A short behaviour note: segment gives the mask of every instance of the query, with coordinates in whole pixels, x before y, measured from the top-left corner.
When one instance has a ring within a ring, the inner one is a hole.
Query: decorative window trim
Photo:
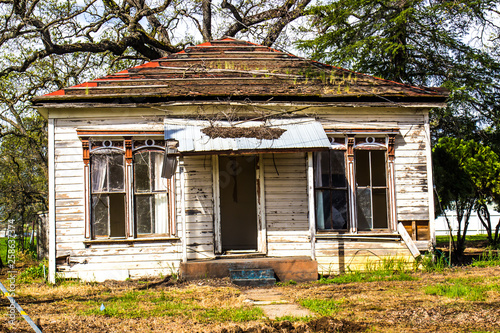
[[[329,137],[335,137],[335,141],[332,142],[331,150],[345,150],[346,166],[345,164],[348,192],[348,209],[349,223],[347,233],[360,235],[367,234],[391,234],[397,232],[397,219],[395,187],[395,139],[399,131],[394,129],[387,129],[383,130],[364,130],[326,131]],[[364,231],[358,230],[356,199],[355,157],[356,150],[381,150],[385,151],[386,160],[387,204],[387,228]],[[338,235],[345,234],[346,230],[341,229],[337,230],[317,230],[316,220],[314,222],[316,229],[316,234],[321,235],[328,235],[326,234]],[[358,142],[359,138],[371,138],[363,142]],[[340,144],[343,136],[346,144]]]
[[[158,144],[153,144],[138,146],[134,144],[140,141],[149,140],[154,140],[154,143],[165,142],[163,138],[163,132],[155,131],[125,131],[93,130],[77,130],[77,134],[82,143],[82,148],[84,167],[84,191],[85,213],[85,243],[100,243],[140,241],[171,240],[177,239],[175,196],[175,175],[169,180],[168,193],[169,200],[168,207],[168,232],[165,234],[137,235],[135,228],[133,195],[133,154],[137,151],[144,149],[152,149],[165,151],[165,147]],[[113,146],[113,149],[117,149],[124,152],[125,164],[125,224],[126,228],[125,233],[125,237],[93,237],[92,233],[91,216],[91,190],[90,161],[92,152],[102,149],[108,149],[111,147],[103,146],[95,147],[92,142],[106,140],[112,142],[124,142],[120,147]]]

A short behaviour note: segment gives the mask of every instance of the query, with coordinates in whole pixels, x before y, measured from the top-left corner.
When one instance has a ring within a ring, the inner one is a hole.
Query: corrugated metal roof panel
[[[273,128],[280,128],[285,130],[278,139],[236,138],[211,138],[201,131],[204,128],[212,126],[220,126],[229,127],[230,123],[226,121],[220,121],[215,123],[207,121],[180,119],[165,119],[164,123],[165,129],[165,139],[175,139],[179,141],[179,152],[227,151],[273,149],[295,149],[318,148],[326,148],[331,145],[321,124],[313,119],[309,118],[298,118],[296,119],[275,119],[263,121],[250,121],[238,124],[236,127],[256,127],[264,125]]]

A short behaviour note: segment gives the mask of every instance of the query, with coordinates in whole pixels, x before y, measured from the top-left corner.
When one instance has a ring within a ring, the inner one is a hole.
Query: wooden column
[[[347,175],[348,187],[349,209],[349,213],[350,233],[357,233],[357,224],[356,199],[356,187],[354,167],[354,149],[355,139],[354,135],[348,135],[347,142]]]
[[[48,215],[49,233],[49,272],[48,279],[50,283],[55,283],[56,271],[56,233],[55,188],[55,119],[49,119],[48,122],[48,180],[49,211]]]
[[[221,254],[222,251],[221,240],[220,211],[220,198],[219,175],[219,162],[218,155],[212,155],[212,174],[213,180],[212,178],[213,190],[213,216],[214,226],[213,224],[214,232],[214,243],[215,241],[214,248],[215,254]]]
[[[92,236],[91,231],[91,217],[90,213],[91,201],[90,166],[90,154],[89,137],[82,137],[81,139],[83,151],[84,173],[84,198],[85,220],[85,238],[89,240]]]
[[[134,219],[133,200],[133,168],[132,163],[133,159],[132,144],[132,137],[124,137],[125,153],[125,182],[126,186],[125,190],[126,204],[126,237],[131,238],[135,237]]]
[[[315,205],[314,176],[313,153],[308,151],[307,156],[307,173],[308,195],[308,200],[309,222],[309,229],[311,244],[311,259],[315,261],[315,242],[316,228]]]
[[[390,134],[388,137],[388,195],[389,213],[390,229],[394,231],[397,230],[397,215],[396,202],[395,179],[395,134]]]

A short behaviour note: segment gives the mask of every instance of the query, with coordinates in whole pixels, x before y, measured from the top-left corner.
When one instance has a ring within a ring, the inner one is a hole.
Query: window
[[[88,215],[88,228],[91,232],[86,232],[86,237],[99,238],[122,238],[165,235],[171,235],[175,233],[174,224],[173,176],[167,179],[162,177],[164,161],[169,161],[176,156],[165,157],[164,140],[119,140],[89,141],[84,145],[84,157],[89,156],[86,163],[87,174],[90,178],[88,187],[90,196]]]
[[[345,151],[333,150],[318,152],[314,155],[315,179],[316,218],[318,230],[330,230],[328,229],[340,230],[348,228],[348,205],[347,180],[345,174]]]
[[[91,190],[91,205],[93,232],[94,237],[125,237],[126,224],[125,219],[125,186],[124,153],[113,149],[101,149],[92,154],[91,159],[91,177],[92,181]]]
[[[162,167],[165,153],[157,151],[140,151],[134,154],[133,162],[134,170],[134,206],[136,231],[138,235],[149,234],[163,234],[167,233],[168,219],[168,184],[167,179],[161,177]]]
[[[357,224],[358,230],[384,229],[388,228],[387,192],[385,151],[377,150],[356,150],[355,155],[356,202],[357,212]]]
[[[390,171],[394,169],[388,167],[388,157],[394,162],[394,135],[387,137],[362,137],[351,135],[347,138],[330,138],[333,147],[328,151],[315,152],[313,156],[316,227],[317,231],[364,231],[387,230],[391,228],[390,221],[396,218],[389,216],[392,212],[389,200],[389,183]]]

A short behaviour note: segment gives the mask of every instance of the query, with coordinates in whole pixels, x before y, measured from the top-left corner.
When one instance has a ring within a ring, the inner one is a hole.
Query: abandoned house
[[[431,108],[443,106],[447,97],[445,90],[404,85],[305,59],[267,47],[231,38],[225,38],[187,48],[181,52],[123,71],[35,98],[34,105],[48,121],[49,193],[49,276],[54,281],[55,274],[87,280],[123,279],[179,272],[185,279],[225,274],[237,265],[272,268],[279,279],[310,280],[321,274],[330,274],[363,268],[384,258],[399,258],[411,262],[419,250],[427,250],[434,240],[431,154],[428,113]]]

